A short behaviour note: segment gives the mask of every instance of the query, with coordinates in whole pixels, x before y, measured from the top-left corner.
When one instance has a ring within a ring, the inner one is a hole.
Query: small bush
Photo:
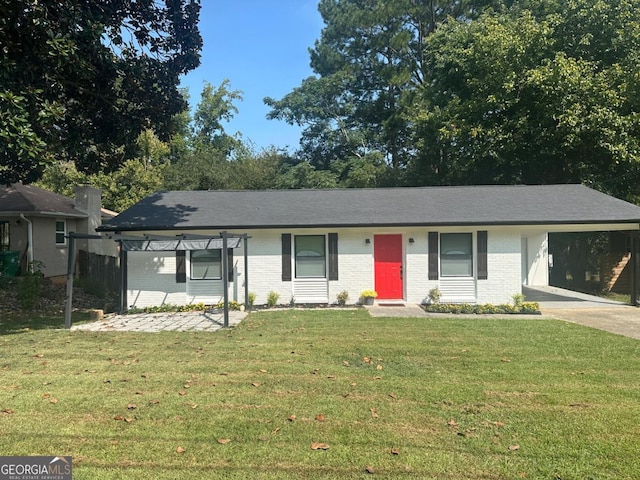
[[[523,302],[517,306],[508,304],[493,305],[488,303],[475,305],[469,304],[435,304],[425,305],[424,308],[427,312],[436,313],[463,314],[507,314],[530,313],[540,313],[539,304],[535,302]]]
[[[267,297],[267,305],[270,309],[271,308],[275,307],[278,303],[280,296],[277,292],[271,291],[270,291]]]
[[[18,288],[18,300],[22,309],[27,310],[32,310],[36,307],[41,295],[42,279],[42,274],[41,270],[42,266],[42,262],[34,262],[20,280]]]
[[[349,297],[349,295],[348,291],[344,290],[339,293],[338,293],[336,297],[338,306],[345,306]]]
[[[441,294],[440,290],[436,287],[437,288],[432,288],[428,293],[428,298],[431,304],[440,304]]]
[[[228,307],[230,311],[239,311],[241,308],[241,304],[236,301],[231,300],[228,304]],[[215,309],[219,310],[223,310],[224,308],[224,301],[221,301],[212,307]]]
[[[248,295],[248,309],[251,310],[252,310],[255,303],[256,298],[256,294],[253,292],[249,292]]]

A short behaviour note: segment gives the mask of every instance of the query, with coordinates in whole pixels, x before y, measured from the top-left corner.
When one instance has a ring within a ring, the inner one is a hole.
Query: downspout
[[[28,265],[28,271],[33,272],[34,255],[33,252],[33,226],[32,221],[28,220],[21,212],[20,217],[21,219],[27,222],[28,226],[28,256],[29,260]]]

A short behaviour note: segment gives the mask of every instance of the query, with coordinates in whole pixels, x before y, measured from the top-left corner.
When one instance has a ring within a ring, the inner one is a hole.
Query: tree
[[[577,0],[556,5],[550,3],[547,11],[534,13],[520,7],[499,14],[489,13],[470,23],[449,22],[427,41],[432,81],[413,100],[417,107],[412,122],[417,125],[416,146],[420,154],[412,169],[413,175],[425,184],[508,183],[585,183],[620,197],[631,197],[640,179],[640,102],[637,73],[640,50],[640,2],[631,0],[603,1]]]
[[[280,100],[266,97],[265,101],[272,109],[268,117],[282,119],[290,123],[304,126],[301,144],[303,158],[319,168],[327,170],[332,162],[350,157],[363,158],[378,151],[389,165],[397,171],[405,166],[413,151],[405,110],[411,107],[407,100],[410,93],[421,86],[429,77],[425,62],[424,42],[449,16],[462,21],[473,18],[483,9],[501,2],[486,0],[449,1],[425,0],[320,0],[319,10],[325,23],[321,36],[310,51],[312,68],[316,75],[307,79],[299,86]]]
[[[131,148],[143,128],[152,127],[163,141],[168,139],[174,129],[173,120],[175,115],[186,108],[186,102],[177,88],[180,76],[198,66],[202,42],[198,30],[199,0],[174,0],[131,2],[127,0],[38,2],[29,0],[0,0],[0,43],[3,49],[0,59],[0,182],[7,183],[21,180],[28,182],[38,178],[46,164],[52,161],[72,161],[84,172],[113,171],[127,159],[134,156]]]
[[[226,78],[219,87],[215,88],[210,84],[206,82],[201,93],[201,100],[195,111],[193,121],[195,149],[213,149],[228,156],[237,148],[241,146],[240,140],[235,136],[227,135],[222,122],[231,120],[238,110],[233,101],[242,100],[242,92],[238,90],[230,90],[230,81]]]

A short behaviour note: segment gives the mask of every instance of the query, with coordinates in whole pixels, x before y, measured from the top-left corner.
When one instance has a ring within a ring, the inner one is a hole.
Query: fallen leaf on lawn
[[[252,386],[257,387],[259,387],[261,384],[258,382],[254,382],[253,381]]]
[[[292,415],[287,418],[288,421],[293,422],[296,420],[296,415]]]
[[[494,421],[489,423],[492,425],[498,427],[504,427],[506,423],[498,421]]]
[[[519,450],[520,446],[518,445],[511,445],[507,448],[511,451],[515,451]]]
[[[370,411],[373,418],[378,418],[379,416],[380,415],[376,412],[375,408],[370,408]]]
[[[382,370],[383,368],[383,366],[379,364],[378,364],[376,368],[378,369],[376,370]]]
[[[315,418],[318,421],[323,422],[325,419],[325,417],[321,414],[317,414]]]
[[[342,362],[344,366],[348,366],[350,365],[348,361],[345,360]]]
[[[400,453],[398,449],[396,448],[392,448],[391,450],[391,454],[394,455],[399,455]]]
[[[457,422],[453,419],[450,419],[447,423],[448,425],[453,427],[457,426]]]
[[[149,403],[151,405],[156,405],[160,403],[160,401],[156,399],[152,399],[154,400],[150,400]]]
[[[355,386],[358,384],[354,382],[349,384],[351,385],[349,386]]]
[[[375,380],[379,380],[383,377],[379,376],[374,377]]]
[[[183,387],[186,389],[190,388],[191,385],[187,383],[187,385],[186,383]]]
[[[116,415],[115,417],[114,415],[114,420],[119,421],[121,421],[125,418],[121,415]]]
[[[55,398],[51,398],[50,401],[50,403],[55,404],[59,403],[57,402],[59,401]]]
[[[391,393],[390,395],[389,393],[389,397],[394,398],[392,399],[397,399],[398,397],[395,393]]]
[[[44,354],[38,353],[40,354],[36,354],[32,357],[35,358],[40,358],[44,357]]]
[[[311,444],[311,449],[314,450],[325,450],[329,449],[329,445],[325,443],[315,443],[315,442]]]
[[[276,427],[278,428],[275,428],[272,432],[273,435],[277,434],[280,430],[280,427]]]
[[[127,409],[132,410],[137,408],[137,405],[132,403],[130,403],[127,405]]]
[[[3,410],[2,409],[2,413],[8,414],[12,414],[15,412],[11,409],[8,408]]]
[[[45,399],[50,397],[51,395],[51,394],[47,392],[48,393],[44,393],[42,396],[44,399],[45,397]]]
[[[227,444],[231,442],[231,439],[225,438],[220,438],[216,441],[220,444]]]
[[[506,358],[502,358],[501,361],[505,363],[510,363],[511,361],[511,360],[505,357]]]
[[[181,396],[185,396],[186,394],[186,392],[184,391],[180,391],[177,393]]]
[[[365,469],[366,472],[370,474],[372,474],[376,473],[376,472],[375,468],[371,466],[367,466]]]
[[[267,370],[265,369],[260,369],[259,372],[262,373],[267,373]]]
[[[327,378],[330,379],[334,379],[336,378],[335,375],[328,375]]]
[[[365,356],[363,359],[363,362],[366,363],[371,363],[371,359],[370,358]]]
[[[130,417],[125,417],[124,420],[126,423],[130,423],[134,421],[134,419]]]
[[[185,448],[181,446],[180,446],[176,448],[176,452],[178,453],[182,453],[186,452],[186,448]]]

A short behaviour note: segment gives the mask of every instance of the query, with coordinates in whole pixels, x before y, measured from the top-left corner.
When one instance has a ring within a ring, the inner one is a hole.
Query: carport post
[[[72,297],[73,289],[73,281],[75,261],[75,236],[74,232],[70,232],[68,236],[69,241],[68,250],[68,264],[67,277],[66,292],[65,315],[65,328],[70,330],[71,326]]]
[[[249,309],[249,301],[248,278],[248,250],[247,252],[248,244],[248,235],[244,233],[243,238],[244,262],[244,271],[245,301],[244,299],[245,308]]]
[[[229,300],[228,283],[229,285],[228,270],[228,249],[227,232],[221,232],[222,240],[222,267],[223,287],[224,309],[224,326],[226,329],[229,325],[229,306],[228,304]]]

